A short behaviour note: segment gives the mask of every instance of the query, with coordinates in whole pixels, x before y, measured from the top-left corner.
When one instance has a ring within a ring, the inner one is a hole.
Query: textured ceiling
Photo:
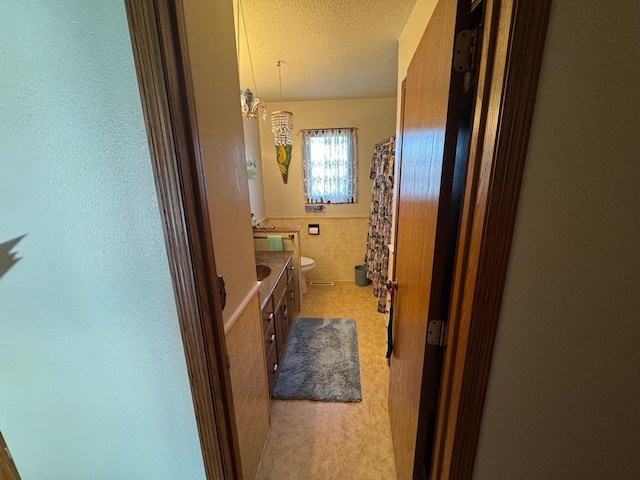
[[[268,102],[279,102],[279,86],[277,60],[283,60],[281,68],[283,101],[385,97],[396,96],[397,68],[397,42],[416,0],[240,0],[246,23],[246,38],[241,14],[239,22],[239,69],[242,88],[254,88],[247,47],[247,38],[253,63],[258,97]],[[234,0],[236,24],[238,0]]]

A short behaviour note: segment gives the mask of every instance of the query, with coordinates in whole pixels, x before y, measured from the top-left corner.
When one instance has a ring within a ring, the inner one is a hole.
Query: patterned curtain
[[[303,130],[303,183],[305,203],[355,203],[357,199],[357,173],[356,128],[343,128],[341,129]]]
[[[378,312],[386,312],[387,300],[387,294],[386,283],[388,274],[389,246],[391,239],[393,193],[394,183],[395,134],[375,146],[372,159],[370,177],[373,181],[371,207],[367,245],[366,263],[367,267],[367,277],[373,281],[373,293],[378,299]]]

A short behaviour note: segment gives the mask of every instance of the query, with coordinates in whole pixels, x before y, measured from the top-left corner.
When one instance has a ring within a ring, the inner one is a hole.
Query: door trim
[[[182,0],[125,0],[127,14],[160,211],[195,413],[206,478],[242,479],[237,433],[229,372],[226,366],[227,355],[220,295],[217,288],[217,277],[197,125],[192,83],[190,72]]]
[[[0,478],[4,480],[20,480],[20,476],[18,472],[9,450],[6,444],[1,432],[0,433]]]
[[[450,320],[450,330],[440,392],[433,463],[430,478],[439,480],[468,479],[472,477],[509,257],[546,33],[552,0],[485,0],[485,24],[467,179],[454,272]]]

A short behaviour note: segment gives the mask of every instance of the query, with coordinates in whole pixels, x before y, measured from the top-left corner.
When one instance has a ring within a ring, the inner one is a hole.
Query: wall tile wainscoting
[[[328,217],[317,215],[309,215],[298,217],[270,217],[262,224],[271,226],[286,227],[300,227],[300,233],[301,255],[315,259],[316,267],[306,275],[308,282],[354,281],[354,266],[363,263],[366,250],[366,244],[368,224],[368,217]],[[308,224],[320,224],[320,235],[308,235]]]

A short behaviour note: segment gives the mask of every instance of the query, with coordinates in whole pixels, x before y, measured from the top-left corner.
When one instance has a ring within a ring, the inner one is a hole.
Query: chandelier
[[[263,109],[263,119],[266,120],[266,106],[265,102],[260,100],[251,90],[247,88],[240,95],[242,115],[250,119],[259,117],[258,110],[261,106]],[[255,76],[250,49],[244,12],[242,4],[242,0],[238,0],[237,17],[237,35],[236,42],[238,50],[238,65],[240,65],[240,53],[241,49],[240,44],[240,18],[242,18],[245,42],[247,47],[247,51],[253,80],[254,91],[257,91]]]
[[[281,173],[284,183],[287,184],[288,178],[288,171],[291,158],[293,123],[293,116],[292,112],[280,110],[281,111],[273,111],[271,115],[271,129],[274,136],[276,151],[276,157],[279,169]],[[282,109],[282,91],[281,70],[282,60],[277,61],[279,77],[280,97],[281,107]]]
[[[258,118],[258,108],[261,107],[263,108],[263,119],[266,119],[266,105],[264,101],[260,101],[258,97],[254,96],[251,90],[247,88],[241,93],[240,100],[241,98],[242,115],[248,118]]]

